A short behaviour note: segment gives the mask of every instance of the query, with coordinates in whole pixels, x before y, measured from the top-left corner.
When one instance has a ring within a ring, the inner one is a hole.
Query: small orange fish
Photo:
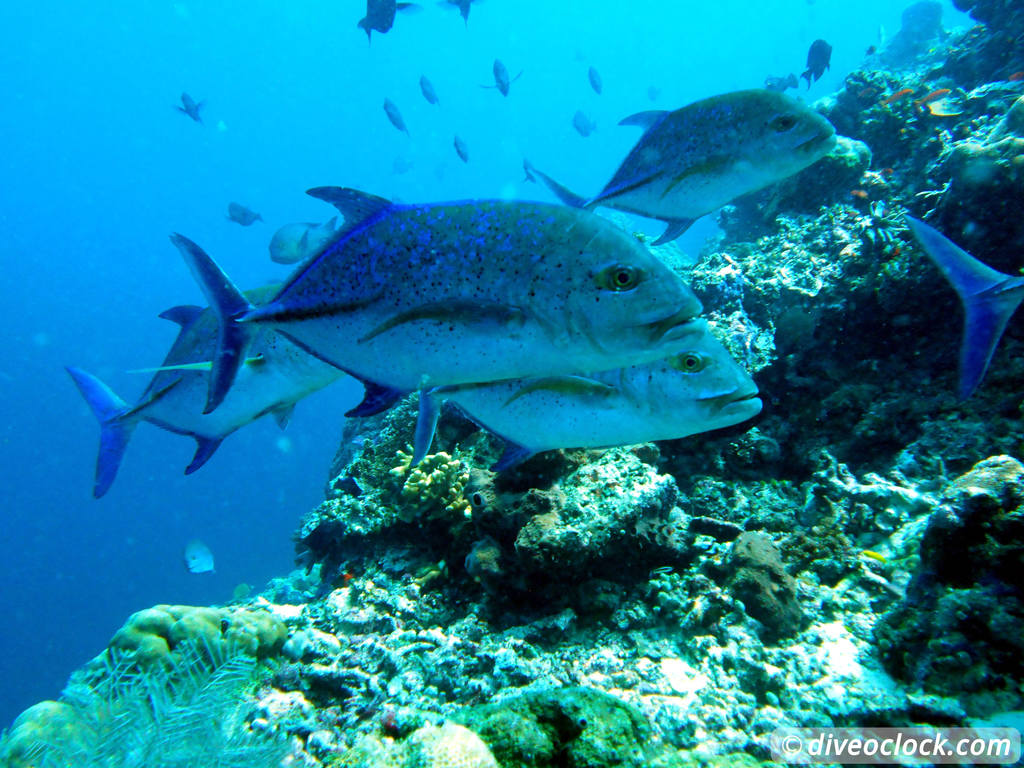
[[[886,167],[886,168],[881,169],[881,174],[887,177],[891,177],[895,173],[894,169],[890,167]]]
[[[905,88],[896,92],[881,102],[881,105],[888,105],[903,99],[913,94],[915,89],[909,88]]]
[[[850,191],[850,195],[856,198],[863,200],[868,199],[869,193],[862,189],[854,189]]]
[[[1015,82],[1024,80],[1024,71],[1020,71],[1013,73],[1007,77],[1007,81],[1013,81]]]
[[[920,99],[915,100],[914,105],[917,110],[921,112],[924,112],[926,106],[933,102],[938,100],[947,95],[951,92],[949,88],[941,88],[933,91]]]

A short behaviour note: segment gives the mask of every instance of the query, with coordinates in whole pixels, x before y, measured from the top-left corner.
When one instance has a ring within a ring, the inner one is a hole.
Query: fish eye
[[[638,285],[642,276],[642,271],[637,267],[626,265],[614,265],[603,270],[598,276],[597,283],[599,287],[616,292],[630,291]]]
[[[705,356],[695,352],[684,352],[670,359],[670,365],[674,368],[685,373],[697,373],[703,370],[707,367],[709,361]]]
[[[770,127],[777,132],[781,133],[791,130],[797,123],[797,118],[791,114],[784,114],[773,119],[769,124]]]

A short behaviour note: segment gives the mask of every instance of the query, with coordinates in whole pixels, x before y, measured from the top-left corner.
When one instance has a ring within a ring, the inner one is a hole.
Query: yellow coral
[[[460,517],[470,517],[471,505],[464,497],[465,488],[470,478],[469,472],[461,460],[445,452],[426,455],[415,467],[411,467],[412,454],[398,450],[399,464],[390,471],[391,475],[404,480],[400,493],[403,506],[399,516],[408,523],[423,511],[436,515],[456,515]]]
[[[143,668],[157,662],[170,661],[175,648],[185,641],[194,643],[214,656],[224,657],[232,653],[240,653],[260,658],[276,653],[287,638],[287,628],[281,620],[267,612],[235,608],[222,608],[173,605],[159,605],[133,614],[112,638],[109,648],[133,654],[135,662]]]

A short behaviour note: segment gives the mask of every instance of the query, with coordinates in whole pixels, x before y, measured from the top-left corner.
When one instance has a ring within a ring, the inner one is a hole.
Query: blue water
[[[0,464],[5,488],[0,546],[0,728],[36,700],[56,697],[71,670],[99,652],[129,613],[156,603],[207,603],[227,600],[240,581],[258,585],[292,568],[291,534],[300,515],[319,500],[346,408],[358,400],[357,388],[344,383],[301,402],[287,432],[265,419],[230,437],[206,467],[189,478],[180,473],[192,456],[193,442],[144,424],[137,430],[113,490],[99,502],[90,498],[98,427],[61,366],[73,364],[95,373],[130,402],[145,387],[145,378],[127,370],[159,364],[177,329],[155,315],[170,306],[202,299],[167,235],[178,230],[206,248],[243,287],[286,275],[267,258],[267,241],[281,223],[328,219],[334,211],[302,194],[310,186],[336,183],[407,201],[506,196],[551,199],[521,179],[523,155],[579,192],[594,192],[605,182],[638,135],[636,129],[614,127],[623,116],[651,108],[675,108],[702,96],[761,85],[765,76],[802,72],[808,46],[818,36],[833,44],[832,69],[805,94],[814,99],[836,90],[883,30],[895,34],[902,5],[888,0],[682,3],[490,0],[474,5],[467,29],[456,12],[427,1],[418,15],[400,15],[393,30],[368,42],[356,25],[365,5],[355,0],[320,2],[41,2],[0,6],[0,196],[2,200],[4,357],[0,369]],[[203,539],[217,556],[216,574],[187,573],[181,552],[189,538]],[[225,219],[231,200],[251,206],[267,220],[245,229]],[[493,58],[501,58],[516,79],[507,98],[489,88]],[[172,109],[183,89],[206,103],[201,126]],[[387,96],[400,106],[411,137],[392,129],[380,107]],[[570,125],[577,108],[587,112],[599,129],[585,140]],[[708,217],[681,241],[693,253],[713,227]],[[441,107],[428,105],[418,91],[421,73],[436,85]],[[455,132],[467,142],[471,163],[463,165],[451,147]],[[602,74],[605,94],[595,95],[586,80],[591,64]],[[946,27],[969,23],[949,6]],[[396,157],[413,164],[406,174],[392,172]],[[655,103],[646,95],[650,85],[662,89]]]

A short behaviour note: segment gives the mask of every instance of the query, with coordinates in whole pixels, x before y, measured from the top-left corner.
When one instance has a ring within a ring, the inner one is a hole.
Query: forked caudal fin
[[[540,178],[549,189],[566,205],[577,208],[584,208],[589,200],[573,192],[533,166],[528,160],[524,160],[524,172],[529,176],[531,175]]]
[[[157,400],[177,384],[177,380],[158,390],[134,407],[129,406],[98,378],[78,368],[70,366],[66,369],[100,424],[101,434],[95,474],[93,494],[95,498],[100,498],[108,491],[115,478],[132,433],[139,419],[138,415],[143,409]]]
[[[960,350],[960,378],[958,392],[959,400],[965,400],[976,390],[983,378],[1007,324],[1024,298],[1024,278],[1004,274],[983,264],[929,225],[906,215],[907,223],[925,252],[954,288],[960,297],[965,313],[964,327]]]
[[[204,414],[212,412],[225,398],[243,361],[252,333],[249,327],[238,321],[241,316],[255,309],[210,256],[191,240],[177,233],[171,235],[171,240],[181,253],[218,320],[218,333],[216,351],[213,359]]]

